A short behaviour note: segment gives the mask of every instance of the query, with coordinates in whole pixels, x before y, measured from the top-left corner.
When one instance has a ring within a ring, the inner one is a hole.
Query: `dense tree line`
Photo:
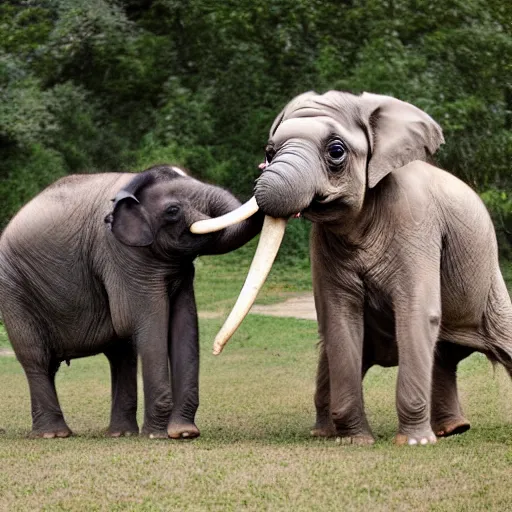
[[[311,89],[321,92],[332,88],[394,95],[427,110],[443,127],[446,140],[437,162],[477,188],[492,209],[499,229],[512,230],[512,202],[506,192],[512,189],[512,2],[501,0],[181,0],[4,0],[0,9],[0,228],[19,206],[49,182],[66,173],[105,170],[140,169],[152,163],[166,161],[184,164],[199,178],[221,184],[244,198],[250,193],[271,121],[291,96]]]

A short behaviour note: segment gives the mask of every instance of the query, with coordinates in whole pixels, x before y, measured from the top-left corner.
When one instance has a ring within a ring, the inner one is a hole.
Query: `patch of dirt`
[[[256,314],[281,317],[290,317],[317,321],[313,295],[312,293],[305,293],[290,298],[282,302],[266,305],[254,305],[251,309],[249,314]],[[201,311],[198,316],[205,319],[220,318],[224,317],[227,313],[219,311]]]
[[[225,314],[221,311],[199,311],[198,313],[198,317],[202,319],[211,319],[222,318]]]
[[[250,313],[272,316],[289,317],[312,320],[316,321],[317,319],[313,294],[311,293],[306,293],[288,299],[283,302],[267,305],[254,305],[251,309]]]
[[[13,356],[14,354],[14,352],[10,349],[4,348],[0,348],[0,356]]]

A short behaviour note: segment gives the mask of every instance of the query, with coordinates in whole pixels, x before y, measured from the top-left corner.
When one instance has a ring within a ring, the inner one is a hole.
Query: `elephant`
[[[152,438],[194,438],[201,434],[194,421],[199,402],[198,389],[199,356],[197,314],[193,285],[195,259],[198,255],[219,254],[234,250],[252,239],[261,229],[263,214],[216,233],[201,235],[191,233],[189,227],[196,221],[218,216],[239,208],[240,202],[226,190],[195,180],[179,168],[167,165],[157,165],[139,173],[104,173],[67,176],[52,184],[21,209],[8,225],[0,238],[0,304],[7,332],[17,357],[25,372],[30,390],[32,421],[31,436],[44,438],[67,437],[72,433],[65,420],[56,395],[55,375],[62,361],[102,353],[108,358],[111,370],[112,392],[111,418],[108,433],[114,437],[139,433],[136,416],[137,402],[137,356],[141,358],[145,408],[142,432]]]
[[[457,363],[476,350],[486,355],[491,361],[501,363],[512,376],[512,304],[499,266],[496,236],[490,216],[478,195],[464,182],[433,164],[433,155],[444,141],[441,127],[421,109],[389,96],[366,93],[358,95],[337,91],[321,94],[307,92],[292,99],[274,121],[266,149],[266,157],[245,214],[263,211],[266,215],[256,255],[239,298],[214,342],[214,354],[218,354],[248,311],[273,262],[290,216],[299,215],[312,222],[310,249],[314,295],[319,325],[320,351],[315,398],[317,419],[314,435],[336,434],[345,442],[367,444],[375,442],[364,411],[362,383],[366,371],[373,365],[398,366],[396,401],[399,423],[395,441],[399,445],[425,445],[435,443],[437,436],[461,432],[469,428],[458,399],[456,379]],[[206,232],[210,223],[206,220],[190,228]],[[226,220],[216,219],[217,227],[230,225]]]

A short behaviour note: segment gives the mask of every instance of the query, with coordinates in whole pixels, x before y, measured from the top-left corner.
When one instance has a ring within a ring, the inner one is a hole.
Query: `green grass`
[[[66,440],[30,440],[25,437],[30,428],[30,405],[25,375],[13,356],[0,356],[0,427],[6,431],[0,437],[0,510],[133,510],[137,511],[170,510],[319,510],[403,510],[426,511],[509,510],[512,499],[512,385],[500,367],[495,371],[483,356],[477,354],[460,364],[459,383],[461,398],[473,428],[463,436],[440,440],[436,446],[408,448],[391,445],[397,424],[394,402],[396,369],[372,368],[365,381],[365,403],[377,443],[372,447],[353,447],[308,437],[314,418],[313,394],[316,359],[316,324],[310,321],[249,315],[219,358],[211,355],[211,343],[224,318],[201,320],[201,405],[196,419],[203,436],[194,442],[152,441],[144,438],[108,439],[102,435],[108,423],[110,399],[108,366],[103,355],[72,361],[70,368],[63,364],[56,380],[63,411],[76,436]],[[204,309],[215,310],[230,306],[246,274],[230,261],[220,258],[202,259],[197,272],[198,301]],[[309,276],[304,270],[291,269],[284,285],[277,274],[264,292],[267,301],[307,287]]]
[[[195,263],[196,269],[195,289],[198,309],[221,312],[228,312],[233,305],[238,293],[242,287],[256,247],[257,240],[253,240],[235,253],[231,253],[220,256],[207,256],[198,258]],[[257,299],[257,304],[267,304],[277,302],[299,292],[311,291],[311,272],[308,260],[301,260],[290,263],[286,260],[280,260],[279,255]]]
[[[193,442],[152,441],[144,438],[111,440],[103,437],[109,410],[109,374],[106,360],[101,356],[72,361],[71,367],[62,366],[57,378],[58,391],[69,424],[78,436],[64,440],[26,440],[30,424],[28,391],[23,372],[13,357],[0,357],[0,418],[6,433],[0,437],[0,502],[6,510],[369,510],[507,510],[512,499],[510,476],[512,469],[512,386],[500,368],[495,375],[485,358],[476,354],[460,366],[460,390],[465,409],[472,422],[472,430],[460,437],[442,440],[434,447],[398,448],[390,444],[395,431],[394,388],[396,369],[372,368],[365,382],[366,405],[377,440],[375,447],[358,448],[310,438],[308,432],[314,418],[313,393],[316,353],[316,327],[313,322],[250,316],[220,358],[211,356],[211,340],[221,322],[216,320],[202,321],[201,404],[197,419],[203,437]]]
[[[10,344],[6,333],[4,328],[2,324],[0,322],[0,349],[5,348],[10,348]]]

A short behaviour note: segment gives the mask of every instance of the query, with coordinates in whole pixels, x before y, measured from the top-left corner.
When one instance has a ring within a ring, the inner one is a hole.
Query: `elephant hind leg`
[[[457,364],[472,353],[473,349],[446,341],[442,340],[437,343],[433,371],[431,406],[431,426],[437,437],[445,437],[466,432],[470,427],[469,421],[465,418],[459,401],[456,378]]]
[[[32,360],[21,357],[20,361],[23,367],[28,380],[31,401],[32,425],[31,437],[54,438],[63,438],[68,437],[73,434],[65,422],[63,414],[59,404],[55,384],[55,376],[59,367],[59,363],[53,359]]]
[[[135,435],[139,435],[139,429],[136,418],[137,408],[137,355],[135,347],[131,340],[117,340],[104,353],[109,361],[111,372],[112,399],[110,424],[108,430],[108,435],[112,437],[118,437]]]
[[[54,344],[48,329],[45,328],[44,319],[38,318],[31,309],[22,307],[22,300],[16,295],[17,289],[8,288],[6,297],[11,300],[6,300],[2,303],[4,324],[17,358],[24,370],[29,386],[31,405],[32,426],[31,437],[54,438],[62,438],[70,436],[72,432],[66,423],[58,399],[55,384],[55,379],[60,363],[51,348]]]
[[[14,315],[8,307],[4,309],[4,321],[11,342],[17,357],[24,370],[28,382],[31,402],[32,428],[31,437],[54,438],[62,438],[70,436],[72,433],[65,421],[58,399],[55,384],[55,379],[60,363],[51,350],[53,343],[48,333],[37,319],[32,316],[29,311],[18,311]]]

